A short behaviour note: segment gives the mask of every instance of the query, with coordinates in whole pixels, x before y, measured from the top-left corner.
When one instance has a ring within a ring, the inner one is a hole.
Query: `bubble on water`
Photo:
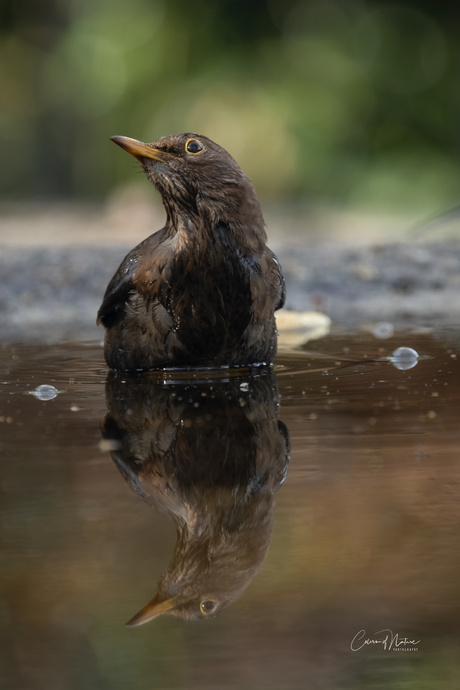
[[[45,401],[53,399],[58,395],[59,391],[53,386],[44,384],[37,387],[31,394],[35,397],[40,400]]]
[[[372,330],[374,337],[381,339],[386,339],[391,338],[394,334],[394,325],[389,322],[380,322],[375,324]]]
[[[409,347],[398,347],[392,354],[389,359],[393,365],[398,369],[403,370],[407,370],[413,368],[418,362],[419,358],[419,354],[413,349]]]

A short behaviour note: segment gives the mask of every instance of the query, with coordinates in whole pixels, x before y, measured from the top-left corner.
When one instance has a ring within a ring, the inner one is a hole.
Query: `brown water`
[[[99,345],[7,346],[0,350],[0,403],[2,624],[0,686],[10,690],[232,688],[281,689],[302,688],[458,688],[460,669],[460,505],[460,338],[456,335],[406,334],[380,341],[367,334],[335,336],[315,343],[316,356],[301,352],[281,353],[274,372],[240,372],[227,378],[170,374],[133,379],[108,377]],[[156,593],[170,612],[136,628],[124,626]],[[399,345],[413,347],[421,356],[411,369],[400,369],[386,359]]]

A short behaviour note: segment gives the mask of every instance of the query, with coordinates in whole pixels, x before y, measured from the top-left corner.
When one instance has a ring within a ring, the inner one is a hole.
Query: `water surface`
[[[166,688],[457,688],[459,671],[460,557],[459,541],[460,340],[457,334],[401,333],[383,341],[364,333],[337,335],[314,343],[315,352],[281,352],[274,371],[234,372],[222,376],[165,374],[138,378],[109,376],[98,343],[3,347],[0,351],[2,641],[1,686],[12,690],[30,688]],[[136,628],[124,626],[154,598],[170,602],[168,612]],[[400,368],[387,359],[398,346],[413,347],[421,356],[411,369]]]

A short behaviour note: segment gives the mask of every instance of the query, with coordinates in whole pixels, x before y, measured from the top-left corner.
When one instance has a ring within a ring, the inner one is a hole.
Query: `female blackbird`
[[[165,367],[234,366],[270,363],[275,355],[277,334],[274,311],[284,305],[285,285],[280,266],[274,254],[267,248],[263,217],[253,186],[234,160],[224,149],[206,137],[188,133],[167,136],[148,144],[124,136],[116,136],[111,139],[139,160],[149,178],[161,194],[167,217],[164,228],[149,237],[128,253],[107,287],[97,320],[106,327],[104,355],[109,367],[119,370],[146,370]]]

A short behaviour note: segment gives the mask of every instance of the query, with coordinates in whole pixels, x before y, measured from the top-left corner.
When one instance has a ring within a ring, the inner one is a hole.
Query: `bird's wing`
[[[135,274],[137,268],[141,262],[145,263],[147,257],[149,264],[156,266],[160,257],[155,253],[165,237],[165,228],[155,233],[144,240],[126,255],[107,287],[102,304],[97,315],[97,324],[101,323],[107,328],[113,326],[124,313],[125,305],[132,294],[137,288]],[[162,271],[161,264],[158,270]],[[141,274],[143,269],[141,266]]]
[[[272,277],[272,283],[277,293],[277,300],[275,306],[275,311],[284,307],[286,296],[286,286],[281,266],[275,254],[269,249],[267,249],[267,256],[270,266],[269,270]]]
[[[124,259],[108,285],[100,308],[97,315],[97,324],[101,323],[107,328],[111,327],[123,313],[125,304],[130,294],[135,288],[133,281],[134,272],[138,261],[138,247],[135,247]]]
[[[286,287],[285,280],[283,275],[281,266],[278,260],[274,254],[272,259],[275,265],[279,286],[279,301],[275,307],[275,311],[276,310],[283,308],[285,304],[286,298]]]

